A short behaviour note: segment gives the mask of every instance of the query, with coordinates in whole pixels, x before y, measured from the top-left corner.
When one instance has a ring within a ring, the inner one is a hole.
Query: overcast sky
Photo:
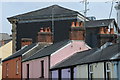
[[[65,1],[63,2],[62,0],[57,2],[58,1],[54,1],[46,0],[46,2],[42,2],[42,0],[39,0],[38,2],[35,0],[33,2],[33,0],[25,2],[23,2],[27,0],[22,0],[19,2],[14,1],[16,0],[13,0],[9,1],[5,0],[1,2],[0,3],[0,12],[1,10],[0,17],[1,15],[0,20],[0,33],[2,32],[6,33],[11,34],[11,24],[8,22],[7,17],[15,16],[16,15],[21,14],[32,11],[46,7],[56,4],[66,8],[78,11],[81,13],[83,13],[84,8],[84,4],[80,1],[82,0],[78,0],[75,2],[73,2],[73,0],[72,1],[68,1],[66,0],[66,3]],[[98,19],[108,19],[109,17],[110,12],[111,8],[111,1],[109,0],[110,1],[106,0],[107,1],[103,0],[102,1],[100,0],[91,0],[93,1],[89,1],[89,3],[87,7],[90,10],[87,12],[87,16],[94,16]],[[111,18],[116,18],[116,11],[113,6],[113,10],[112,13]],[[114,1],[114,5],[116,4]],[[37,2],[34,2],[35,1]]]

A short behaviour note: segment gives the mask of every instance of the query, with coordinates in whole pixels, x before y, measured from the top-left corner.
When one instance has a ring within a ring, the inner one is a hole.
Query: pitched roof
[[[22,56],[22,54],[23,54],[30,49],[36,45],[36,43],[32,44],[28,46],[26,46],[16,52],[10,56],[6,58],[3,60],[2,61],[2,62],[10,60],[17,57]]]
[[[6,33],[0,33],[0,41],[3,40],[8,40],[13,38],[11,37],[9,37],[11,36]]]
[[[77,65],[79,60],[83,59],[85,57],[90,55],[96,51],[98,49],[96,48],[88,50],[80,52],[79,52],[75,54],[61,62],[52,67],[51,69],[63,68],[72,66]]]
[[[8,19],[12,18],[21,19],[36,18],[39,18],[43,17],[41,18],[53,16],[52,15],[53,12],[55,17],[55,15],[66,15],[67,16],[69,14],[79,14],[83,16],[83,15],[79,13],[76,11],[65,8],[57,5],[54,5],[44,8],[34,11],[23,14],[22,14],[8,18]]]
[[[120,43],[115,43],[117,44],[110,45],[107,47],[101,50],[102,49],[97,50],[99,49],[93,49],[81,52],[74,55],[62,62],[58,64],[51,68],[52,70],[55,69],[67,67],[78,65],[90,63],[98,62],[112,60],[116,59],[120,59],[119,55],[120,56]],[[112,58],[114,57],[117,56],[115,55],[118,55],[116,58]]]
[[[113,57],[119,53],[120,51],[120,43],[116,43],[116,44],[111,45],[103,49],[101,49],[92,54],[93,55],[88,56],[82,60],[78,62],[81,64],[87,63],[98,62],[110,60],[112,60],[112,56]],[[85,60],[85,61],[84,62],[84,60]]]
[[[66,40],[62,41],[55,43],[43,48],[44,49],[42,49],[38,51],[32,56],[28,58],[23,60],[23,62],[35,59],[43,57],[48,56],[50,55],[64,46],[71,42],[71,40]]]
[[[33,47],[33,48],[26,52],[27,53],[22,54],[22,60],[23,60],[29,57],[39,50],[45,47],[45,46],[52,45],[48,43],[37,43],[37,45]]]
[[[113,20],[114,21],[116,20],[114,19],[103,19],[101,20],[96,20],[86,21],[85,25],[86,25],[87,28],[96,27],[102,27],[100,26],[104,27],[109,26]],[[116,25],[116,24],[115,23],[115,25]]]

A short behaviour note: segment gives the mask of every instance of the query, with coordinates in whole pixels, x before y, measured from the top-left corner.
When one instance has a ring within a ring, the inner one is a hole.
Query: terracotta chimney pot
[[[42,27],[40,30],[40,32],[44,32]]]
[[[109,34],[108,30],[109,29],[105,28],[105,34]]]
[[[76,22],[76,27],[79,27],[79,22]]]
[[[72,22],[72,23],[71,27],[75,27],[75,22]]]
[[[50,32],[51,32],[50,28],[48,26],[47,31]]]
[[[83,27],[83,22],[80,22],[80,27]]]
[[[114,34],[114,28],[110,28],[110,34]]]
[[[48,32],[47,28],[45,28],[45,32]]]
[[[104,27],[100,28],[99,34],[106,34],[104,32],[104,28],[102,28]]]
[[[2,40],[2,42],[1,40],[2,47],[5,43],[3,39]]]

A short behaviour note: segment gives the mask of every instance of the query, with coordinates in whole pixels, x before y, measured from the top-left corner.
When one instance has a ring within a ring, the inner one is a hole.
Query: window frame
[[[93,64],[90,64],[89,67],[89,76],[90,80],[93,80]],[[92,68],[91,69],[91,67],[92,67]]]
[[[39,78],[44,78],[44,60],[39,61],[41,62],[41,77]]]
[[[106,78],[107,80],[111,79],[111,71],[110,66],[110,62],[107,62],[106,65]],[[108,78],[108,73],[110,76]]]
[[[16,73],[18,76],[19,72],[19,60],[17,60],[16,63]]]
[[[7,62],[6,67],[6,77],[8,77],[9,66]]]

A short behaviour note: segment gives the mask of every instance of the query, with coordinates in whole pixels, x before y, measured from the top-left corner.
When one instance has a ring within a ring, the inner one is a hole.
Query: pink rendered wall
[[[48,60],[49,62],[49,57],[42,57],[44,58],[35,59],[30,61],[24,62],[22,64],[22,69],[23,67],[22,72],[22,78],[27,78],[27,64],[29,64],[29,78],[39,78],[41,75],[41,61],[44,60],[44,78],[48,78],[49,77],[48,73],[49,75],[49,64]]]
[[[89,47],[82,41],[72,41],[74,42],[70,43],[71,44],[67,46],[61,50],[52,55],[51,54],[50,63],[51,61],[50,67],[54,66],[56,64],[69,57],[75,53],[78,52],[90,49],[90,47]]]

